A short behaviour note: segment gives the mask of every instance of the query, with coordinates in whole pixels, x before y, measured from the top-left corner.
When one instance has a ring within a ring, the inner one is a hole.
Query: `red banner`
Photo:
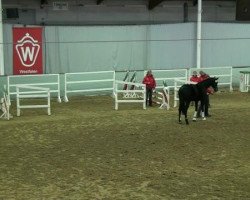
[[[43,66],[42,35],[42,27],[35,27],[29,28],[25,27],[25,28],[14,27],[13,30],[13,74],[17,75],[34,74],[42,74],[43,72]]]

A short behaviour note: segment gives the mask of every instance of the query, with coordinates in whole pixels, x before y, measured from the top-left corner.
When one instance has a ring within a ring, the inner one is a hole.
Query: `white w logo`
[[[21,47],[21,50],[23,58],[22,60],[26,62],[29,56],[29,60],[32,61],[33,61],[34,55],[35,47],[30,47],[32,48],[28,47]]]
[[[39,46],[38,41],[33,39],[28,33],[20,40],[19,40],[17,45],[16,46],[16,50],[20,60],[23,65],[24,66],[29,67],[33,66],[36,60],[40,49],[40,44]]]

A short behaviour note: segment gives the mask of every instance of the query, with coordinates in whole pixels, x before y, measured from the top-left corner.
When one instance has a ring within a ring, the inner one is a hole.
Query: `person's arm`
[[[143,80],[143,84],[147,84],[146,85],[150,84],[150,81],[149,81],[147,76],[145,76]]]
[[[156,86],[156,82],[153,76],[153,88],[154,90]]]

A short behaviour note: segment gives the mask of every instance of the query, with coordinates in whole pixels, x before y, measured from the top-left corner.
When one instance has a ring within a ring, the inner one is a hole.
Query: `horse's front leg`
[[[193,118],[194,123],[197,119],[197,115],[198,105],[198,101],[195,101],[195,111],[193,117]]]

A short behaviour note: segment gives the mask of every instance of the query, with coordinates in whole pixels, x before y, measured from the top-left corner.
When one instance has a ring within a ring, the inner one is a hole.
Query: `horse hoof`
[[[193,118],[193,122],[196,122],[197,121],[196,118]]]
[[[203,120],[203,121],[207,119],[205,117],[201,119]]]

